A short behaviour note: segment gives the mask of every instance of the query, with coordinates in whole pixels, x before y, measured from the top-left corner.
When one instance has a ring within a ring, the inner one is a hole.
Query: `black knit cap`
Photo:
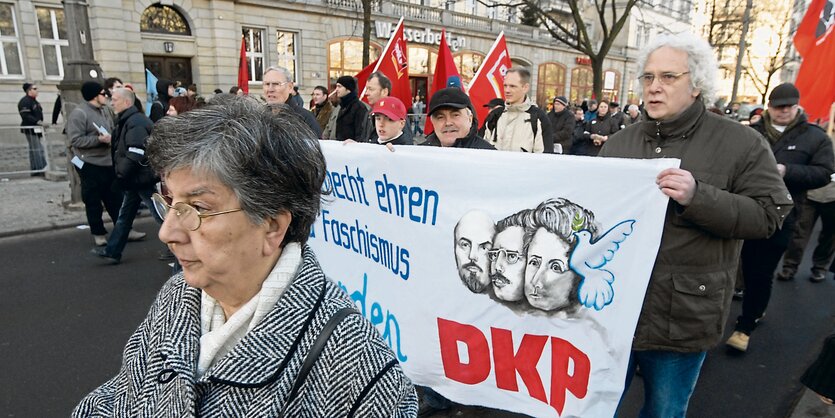
[[[769,97],[768,106],[777,107],[798,104],[800,96],[799,90],[791,83],[783,83],[774,88]]]
[[[26,82],[27,83],[23,83],[23,91],[27,93],[29,93],[28,92],[34,84]]]
[[[87,81],[82,84],[81,90],[82,96],[85,101],[89,101],[93,99],[102,92],[103,86],[99,83],[95,81]]]
[[[339,84],[350,91],[354,92],[357,88],[357,83],[354,77],[347,75],[337,78],[337,84]]]
[[[453,108],[457,109],[472,108],[472,104],[470,99],[464,91],[456,87],[448,87],[435,92],[431,98],[429,104],[429,108],[427,112],[427,116],[431,116],[434,112],[440,108]]]

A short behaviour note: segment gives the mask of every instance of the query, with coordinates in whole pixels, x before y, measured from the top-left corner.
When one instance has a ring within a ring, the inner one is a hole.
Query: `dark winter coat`
[[[156,85],[157,91],[157,100],[153,102],[150,112],[150,118],[154,123],[165,116],[169,107],[169,102],[171,98],[168,94],[168,87],[174,84],[171,81],[162,79],[157,81]]]
[[[38,101],[27,94],[18,102],[18,110],[21,117],[21,126],[33,126],[40,125],[43,121],[43,111],[42,107]],[[21,133],[31,133],[32,129],[21,129]]]
[[[149,165],[145,152],[146,143],[152,131],[154,123],[134,106],[132,106],[118,114],[116,127],[112,136],[111,146],[116,177],[119,186],[126,190],[131,190],[147,188],[158,182],[159,178]]]
[[[359,100],[355,92],[351,92],[340,99],[340,109],[337,119],[335,139],[342,141],[348,139],[352,139],[358,142],[362,142],[364,132],[366,127],[368,112],[366,105]]]
[[[603,144],[594,146],[594,142],[591,138],[591,134],[595,134],[605,136],[609,136],[621,130],[615,121],[608,113],[602,116],[599,115],[586,123],[583,135],[583,140],[574,145],[575,155],[597,156]]]
[[[551,123],[551,127],[554,133],[554,144],[560,144],[564,153],[568,154],[572,145],[572,135],[575,125],[575,121],[573,113],[567,106],[563,111],[558,113],[552,110],[548,113],[548,117]]]
[[[776,168],[776,161],[765,140],[747,127],[707,111],[700,98],[679,116],[669,121],[655,121],[644,114],[644,121],[633,124],[611,136],[601,149],[600,156],[644,159],[669,157],[681,159],[680,167],[692,174],[696,181],[696,193],[687,207],[670,200],[668,206],[659,250],[656,257],[633,342],[633,349],[684,352],[706,351],[720,342],[729,312],[738,268],[742,239],[766,239],[777,230],[791,209],[792,200]]]

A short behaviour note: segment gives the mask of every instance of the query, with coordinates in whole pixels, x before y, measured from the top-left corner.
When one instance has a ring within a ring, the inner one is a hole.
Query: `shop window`
[[[463,85],[468,85],[480,67],[484,59],[484,55],[477,53],[467,52],[454,55],[454,61],[462,80]]]
[[[299,82],[299,78],[297,74],[297,69],[299,68],[297,50],[298,33],[279,30],[276,30],[276,36],[277,52],[278,56],[277,61],[277,65],[287,69],[290,73],[293,81],[297,83]]]
[[[190,28],[185,18],[179,11],[172,7],[159,4],[154,4],[145,9],[140,20],[140,28],[142,32],[146,32],[181,35],[191,35]]]
[[[23,75],[23,67],[16,19],[13,6],[10,4],[0,3],[0,76],[18,76]]]
[[[63,65],[68,53],[68,43],[64,18],[64,12],[60,9],[53,9],[40,7],[36,7],[36,11],[42,55],[44,71],[46,78],[53,79],[63,79]]]
[[[593,77],[592,68],[585,66],[579,66],[581,67],[576,67],[571,70],[571,76],[570,95],[569,100],[573,103],[578,103],[583,101],[592,97],[593,93]]]
[[[606,70],[603,74],[603,85],[602,94],[604,99],[612,101],[618,101],[619,97],[619,92],[621,79],[621,75],[618,71],[609,69],[611,70]]]
[[[264,69],[264,31],[258,28],[242,27],[242,33],[245,44],[245,52],[249,70],[249,78],[250,82],[262,82]]]
[[[409,76],[424,75],[428,75],[434,73],[437,57],[437,53],[425,47],[417,46],[409,46],[408,50]]]
[[[354,76],[363,69],[362,60],[362,40],[346,39],[331,42],[328,47],[328,52],[329,86],[334,86],[338,78],[343,75],[347,75]],[[374,62],[379,56],[381,52],[381,46],[371,43],[369,52],[370,58],[370,62]]]
[[[566,67],[560,64],[551,62],[539,65],[538,69],[537,92],[536,100],[539,106],[544,109],[548,108],[554,97],[563,95],[565,90],[565,83]]]

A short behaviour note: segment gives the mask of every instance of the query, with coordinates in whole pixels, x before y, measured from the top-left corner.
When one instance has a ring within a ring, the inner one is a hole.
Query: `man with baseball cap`
[[[548,114],[554,134],[554,143],[555,153],[568,153],[572,143],[572,134],[575,125],[574,118],[570,109],[568,109],[568,102],[566,97],[562,96],[558,96],[554,98],[552,109]]]
[[[745,285],[742,312],[737,321],[734,332],[727,341],[727,345],[742,352],[747,350],[751,334],[764,314],[770,298],[774,271],[784,253],[783,270],[777,275],[780,280],[792,280],[803,255],[803,249],[815,220],[814,209],[807,199],[807,190],[819,188],[828,184],[835,165],[832,144],[823,130],[816,125],[809,123],[806,116],[798,106],[800,93],[792,83],[784,83],[774,88],[769,97],[768,107],[761,120],[750,126],[768,140],[777,163],[777,168],[794,202],[794,207],[785,220],[782,228],[766,239],[746,240],[742,248],[741,265]],[[811,278],[813,282],[823,281],[829,261],[823,261],[827,264],[814,264]]]
[[[477,135],[477,122],[474,118],[475,113],[470,99],[460,88],[449,87],[436,91],[430,99],[427,115],[432,123],[435,131],[428,136],[423,145],[447,147],[489,149],[496,149]]]
[[[406,118],[407,114],[405,106],[398,98],[389,96],[379,99],[374,105],[371,112],[375,125],[375,129],[377,134],[376,143],[383,145],[389,144],[396,145],[414,145],[412,138],[404,133],[406,126]]]

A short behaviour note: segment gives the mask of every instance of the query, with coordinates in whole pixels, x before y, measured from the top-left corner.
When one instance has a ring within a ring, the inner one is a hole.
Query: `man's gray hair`
[[[283,67],[275,66],[271,66],[267,68],[266,68],[263,74],[265,75],[270,72],[275,71],[279,73],[284,76],[285,80],[285,81],[289,81],[291,82],[293,81],[293,77],[290,71],[287,69]]]
[[[691,83],[691,89],[699,89],[701,93],[701,98],[704,104],[708,105],[712,104],[717,90],[717,72],[718,64],[712,48],[707,41],[689,32],[683,32],[676,34],[662,34],[651,40],[639,54],[637,61],[637,68],[639,68],[639,74],[643,74],[648,57],[654,51],[665,46],[685,52],[688,56],[688,67]]]
[[[118,96],[124,99],[128,99],[132,103],[134,103],[136,98],[135,93],[127,88],[122,87],[118,88],[115,88],[112,93],[113,96]]]
[[[638,105],[634,104],[630,104],[627,108],[627,111],[631,111],[633,110],[638,111],[640,110]]]
[[[326,174],[325,162],[316,136],[304,122],[285,106],[276,106],[277,112],[248,97],[225,100],[222,106],[211,105],[176,116],[163,118],[155,126],[147,146],[147,153],[152,167],[163,176],[180,169],[186,169],[203,176],[213,176],[235,193],[242,209],[253,223],[260,224],[266,219],[284,212],[290,212],[292,219],[282,244],[293,242],[305,243],[320,209],[323,182]]]

